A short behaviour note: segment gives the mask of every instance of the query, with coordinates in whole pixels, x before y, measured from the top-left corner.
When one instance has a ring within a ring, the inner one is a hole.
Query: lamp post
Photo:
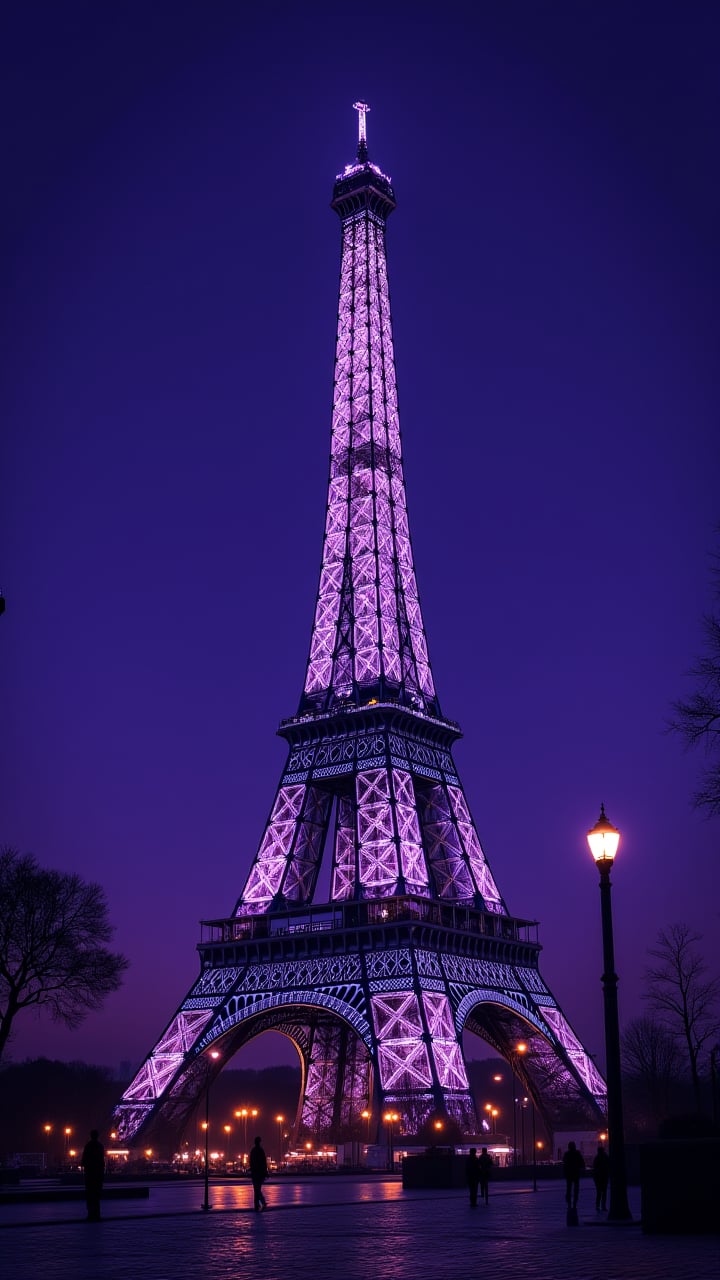
[[[517,1079],[516,1074],[516,1065],[519,1058],[526,1053],[528,1047],[525,1042],[521,1041],[516,1043],[510,1055],[512,1094],[513,1118],[513,1167],[515,1171],[517,1167],[517,1133],[516,1096]]]
[[[492,1078],[494,1083],[501,1084],[503,1081],[503,1077],[502,1073],[495,1073]],[[495,1115],[495,1121],[493,1129],[493,1133],[497,1134],[497,1129],[496,1116],[500,1114],[500,1110],[496,1108]]]
[[[388,1126],[388,1168],[391,1173],[394,1169],[394,1141],[393,1126],[400,1118],[397,1112],[385,1112],[384,1119]]]
[[[210,1090],[210,1068],[208,1064],[207,1071],[205,1102],[206,1102],[204,1127],[205,1131],[204,1168],[204,1198],[201,1208],[206,1213],[212,1207],[209,1202],[209,1112]],[[214,1061],[220,1057],[219,1050],[211,1050],[208,1057]]]
[[[603,956],[603,984],[607,1086],[607,1119],[610,1172],[610,1205],[608,1213],[608,1220],[629,1220],[631,1216],[628,1204],[625,1160],[617,986],[618,979],[614,966],[614,956],[610,873],[620,840],[620,833],[607,819],[603,804],[600,816],[594,827],[588,831],[587,838],[591,853],[599,871],[600,885]]]
[[[277,1166],[279,1171],[282,1161],[282,1128],[285,1118],[283,1114],[278,1114],[275,1118],[278,1128],[278,1147]]]
[[[524,1115],[528,1099],[526,1095],[523,1095],[520,1100],[521,1132],[521,1163],[524,1168],[525,1165],[525,1128]]]
[[[239,1108],[234,1111],[235,1119],[243,1121],[243,1141],[241,1155],[241,1162],[244,1166],[246,1155],[247,1129],[247,1108]]]

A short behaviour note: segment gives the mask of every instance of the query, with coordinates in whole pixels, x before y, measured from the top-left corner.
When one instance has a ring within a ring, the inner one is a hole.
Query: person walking
[[[250,1172],[254,1193],[254,1208],[256,1212],[263,1211],[267,1208],[267,1203],[262,1191],[262,1186],[267,1177],[268,1170],[266,1154],[261,1146],[261,1137],[256,1137],[249,1159]]]
[[[469,1189],[470,1207],[477,1207],[478,1186],[480,1181],[480,1162],[477,1156],[477,1148],[471,1147],[465,1164],[466,1182]]]
[[[607,1192],[609,1180],[609,1158],[603,1146],[599,1144],[597,1153],[593,1161],[592,1174],[596,1192],[596,1211],[605,1211],[607,1207]]]
[[[568,1208],[576,1210],[579,1192],[579,1183],[580,1177],[585,1168],[585,1163],[581,1152],[577,1149],[574,1141],[570,1141],[563,1157],[563,1171],[566,1182],[566,1201]]]
[[[478,1161],[480,1172],[480,1192],[487,1206],[489,1200],[489,1182],[493,1167],[493,1161],[488,1152],[487,1147],[483,1147]]]
[[[99,1221],[101,1217],[100,1212],[100,1202],[105,1170],[105,1153],[103,1144],[99,1140],[98,1130],[93,1129],[90,1134],[90,1139],[85,1145],[81,1161],[84,1172],[86,1205],[87,1205],[87,1221]]]

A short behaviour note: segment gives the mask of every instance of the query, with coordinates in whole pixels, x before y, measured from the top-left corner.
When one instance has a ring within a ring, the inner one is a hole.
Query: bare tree
[[[696,661],[688,673],[697,681],[695,690],[688,698],[673,702],[673,717],[669,723],[670,731],[677,733],[689,747],[703,747],[708,764],[701,778],[700,786],[693,797],[695,805],[711,815],[720,814],[720,553],[713,556],[713,575],[718,585],[718,598],[714,610],[704,616],[702,625],[705,637],[705,651]]]
[[[663,1024],[649,1017],[640,1017],[631,1021],[623,1031],[622,1040],[623,1061],[626,1074],[638,1081],[649,1103],[653,1118],[658,1121],[668,1114],[671,1108],[671,1093],[679,1075],[680,1057],[677,1042]]]
[[[697,1110],[701,1110],[700,1095],[699,1064],[704,1046],[720,1033],[720,977],[707,978],[707,963],[694,946],[702,941],[701,935],[692,932],[687,924],[677,923],[659,932],[656,947],[649,949],[649,954],[659,963],[647,969],[645,974],[646,990],[644,997],[652,1011],[675,1039],[686,1047]]]
[[[0,1058],[8,1042],[16,1016],[27,1007],[46,1009],[53,1018],[74,1029],[90,1011],[99,1009],[107,995],[119,987],[128,962],[123,955],[110,952],[105,946],[114,931],[108,920],[105,893],[99,885],[83,881],[80,876],[42,869],[33,856],[6,849],[0,851]]]

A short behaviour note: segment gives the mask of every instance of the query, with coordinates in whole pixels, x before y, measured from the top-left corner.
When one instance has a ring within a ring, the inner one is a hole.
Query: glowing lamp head
[[[600,817],[595,825],[587,833],[588,844],[594,860],[601,867],[611,865],[616,855],[621,833],[607,819],[603,805],[601,805]]]

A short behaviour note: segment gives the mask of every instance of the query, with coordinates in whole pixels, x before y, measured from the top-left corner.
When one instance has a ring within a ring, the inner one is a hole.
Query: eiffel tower
[[[116,1107],[113,1121],[123,1141],[176,1136],[216,1075],[239,1048],[268,1029],[282,1032],[296,1045],[302,1065],[302,1089],[295,1130],[327,1138],[357,1131],[360,1113],[370,1111],[377,1125],[386,1106],[400,1116],[400,1133],[415,1134],[434,1117],[447,1117],[468,1134],[480,1131],[461,1042],[464,1029],[479,1035],[510,1062],[549,1130],[596,1129],[604,1119],[605,1084],[540,975],[536,925],[509,913],[484,855],[451,754],[460,728],[441,713],[434,684],[415,577],[404,487],[385,244],[386,220],[397,205],[390,179],[368,156],[365,103],[355,103],[359,124],[358,156],[336,179],[331,205],[341,220],[342,241],[328,501],[321,570],[305,682],[297,714],[279,726],[290,751],[259,847],[231,917],[202,923],[199,976]],[[318,887],[321,863],[329,875],[329,898],[321,902]]]

